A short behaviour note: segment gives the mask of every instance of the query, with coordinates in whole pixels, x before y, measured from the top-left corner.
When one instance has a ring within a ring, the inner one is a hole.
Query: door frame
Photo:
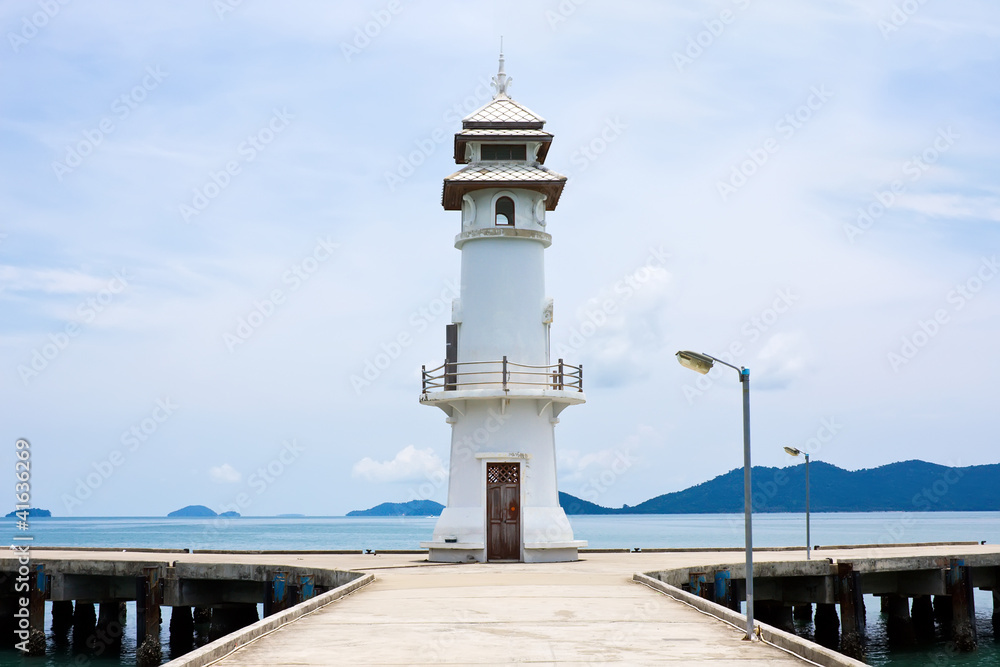
[[[524,502],[526,494],[526,473],[529,467],[530,454],[515,452],[505,452],[503,453],[476,453],[476,458],[482,461],[480,474],[481,480],[480,484],[484,543],[484,562],[489,562],[489,526],[487,480],[487,464],[492,463],[519,463],[519,508],[518,531],[518,562],[524,562],[524,523],[525,511]]]

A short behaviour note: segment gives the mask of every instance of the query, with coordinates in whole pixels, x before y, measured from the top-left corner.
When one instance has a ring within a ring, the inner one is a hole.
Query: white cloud
[[[392,461],[378,462],[369,457],[363,458],[354,465],[352,471],[353,477],[376,482],[422,481],[430,479],[439,479],[446,474],[446,469],[440,458],[430,448],[417,450],[413,445],[409,445],[396,454]]]
[[[757,355],[759,363],[754,371],[754,387],[762,389],[778,389],[785,388],[809,369],[809,354],[805,339],[801,332],[779,332],[770,337]]]
[[[209,473],[212,480],[217,483],[228,484],[240,482],[242,478],[242,474],[226,462],[220,466],[210,468]]]

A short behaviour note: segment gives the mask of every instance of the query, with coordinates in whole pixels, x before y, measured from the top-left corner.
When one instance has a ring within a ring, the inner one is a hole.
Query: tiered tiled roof
[[[536,156],[529,150],[526,160],[481,161],[472,163],[444,179],[442,203],[446,210],[461,210],[463,195],[470,191],[492,187],[516,187],[532,189],[546,195],[546,209],[555,209],[567,178],[542,166],[553,136],[542,129],[545,123],[543,118],[509,97],[507,90],[512,80],[504,73],[504,61],[501,53],[499,73],[492,81],[497,90],[492,100],[463,119],[463,130],[455,135],[455,160],[459,165],[466,161],[466,146],[470,143],[515,143],[536,142],[541,144]]]

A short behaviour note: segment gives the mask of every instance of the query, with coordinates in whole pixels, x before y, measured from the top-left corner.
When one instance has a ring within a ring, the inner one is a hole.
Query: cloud
[[[754,386],[758,389],[782,389],[788,387],[794,380],[808,371],[810,367],[810,357],[805,338],[801,332],[780,332],[770,337],[757,355],[758,364],[754,372]]]
[[[447,474],[442,461],[430,448],[418,450],[412,444],[399,451],[391,461],[378,462],[369,457],[364,458],[354,464],[351,477],[377,482],[422,481],[429,479],[438,479]]]
[[[209,473],[212,480],[217,483],[226,484],[236,483],[242,480],[242,474],[227,463],[209,469]]]
[[[627,273],[614,283],[606,285],[595,295],[578,307],[566,338],[556,343],[554,357],[565,357],[568,363],[579,363],[585,356],[588,366],[588,385],[601,387],[620,386],[649,375],[649,360],[661,354],[665,335],[664,320],[670,293],[673,287],[673,276],[665,268],[647,263]]]

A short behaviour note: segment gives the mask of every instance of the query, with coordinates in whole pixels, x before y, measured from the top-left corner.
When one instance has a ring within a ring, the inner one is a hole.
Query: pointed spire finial
[[[512,77],[508,77],[504,70],[503,39],[501,35],[501,41],[498,74],[492,78],[492,85],[496,90],[495,99],[501,96],[508,96],[508,90],[512,83]]]

